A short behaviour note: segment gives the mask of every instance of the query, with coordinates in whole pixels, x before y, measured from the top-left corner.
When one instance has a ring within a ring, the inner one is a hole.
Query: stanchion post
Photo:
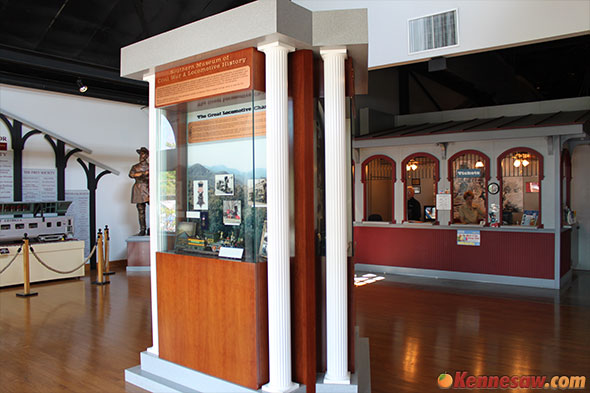
[[[21,297],[27,297],[36,296],[39,294],[36,292],[30,292],[30,277],[29,254],[29,239],[27,233],[25,233],[23,239],[23,278],[24,284],[23,293],[17,293],[16,296]]]
[[[103,235],[101,229],[98,230],[96,247],[97,257],[97,280],[91,283],[97,285],[103,285],[110,284],[110,282],[104,279],[103,270],[103,262],[104,264],[103,255]]]
[[[112,275],[116,273],[114,271],[110,271],[110,260],[109,256],[110,244],[110,232],[108,226],[109,225],[105,225],[104,232],[104,258],[105,270],[103,274],[106,275]]]

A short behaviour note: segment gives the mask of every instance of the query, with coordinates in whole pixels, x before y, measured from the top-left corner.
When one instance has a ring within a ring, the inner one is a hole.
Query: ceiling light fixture
[[[83,93],[84,93],[88,90],[88,86],[85,85],[80,78],[76,82],[80,92]]]
[[[416,160],[412,159],[407,163],[406,168],[406,170],[409,171],[415,171],[418,167],[418,163]]]
[[[513,164],[516,168],[520,167],[521,163],[520,159],[516,159]]]
[[[476,162],[475,167],[476,168],[480,168],[484,167],[484,163],[480,160]]]

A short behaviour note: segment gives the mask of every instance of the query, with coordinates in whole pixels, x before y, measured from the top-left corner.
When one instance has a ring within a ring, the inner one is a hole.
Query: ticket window
[[[467,150],[456,153],[449,160],[449,167],[448,171],[451,188],[452,210],[451,222],[457,224],[462,224],[481,225],[487,223],[488,210],[487,195],[487,185],[489,178],[489,158],[484,154],[478,151],[472,150]]]
[[[362,167],[362,180],[364,187],[364,217],[365,221],[376,221],[393,222],[394,212],[394,195],[395,173],[395,164],[393,160],[385,156],[373,156],[364,161]]]
[[[501,155],[499,159],[501,168],[501,187],[502,225],[540,226],[541,222],[541,191],[542,169],[542,156],[531,149],[519,148],[508,151]]]
[[[402,165],[402,172],[404,187],[405,204],[404,213],[404,220],[412,222],[435,222],[437,219],[435,205],[436,196],[439,177],[439,161],[432,155],[425,153],[417,153],[406,158]]]

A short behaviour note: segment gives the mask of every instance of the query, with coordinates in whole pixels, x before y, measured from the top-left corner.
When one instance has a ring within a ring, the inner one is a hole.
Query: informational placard
[[[196,143],[252,137],[252,127],[254,124],[254,136],[263,136],[266,132],[266,105],[264,100],[260,100],[255,102],[253,106],[251,102],[231,105],[220,108],[191,112],[188,117],[188,143]]]
[[[479,230],[457,230],[457,245],[474,246],[480,246],[481,237]]]
[[[238,259],[242,259],[243,253],[243,248],[239,248],[225,247],[221,246],[219,253],[219,257],[226,258]]]
[[[13,202],[13,152],[10,150],[6,151],[0,151],[0,202]]]
[[[57,168],[44,169],[28,168],[23,168],[22,183],[22,196],[24,202],[32,202],[55,201],[57,200]]]
[[[66,215],[74,217],[74,237],[79,240],[84,240],[85,244],[84,256],[87,257],[90,251],[90,240],[89,217],[89,190],[66,190],[65,195],[66,201],[70,201],[72,202],[68,209]]]
[[[155,102],[156,107],[165,106],[248,89],[252,88],[254,79],[254,72],[263,72],[259,65],[263,64],[264,59],[262,54],[253,48],[247,48],[241,50],[180,66],[156,73]]]
[[[451,194],[437,194],[436,197],[436,209],[437,211],[446,210],[451,210]]]

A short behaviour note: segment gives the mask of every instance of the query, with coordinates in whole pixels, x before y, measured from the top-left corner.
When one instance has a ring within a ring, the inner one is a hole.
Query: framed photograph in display
[[[411,185],[414,186],[420,186],[421,182],[420,184],[420,178],[412,178],[411,181]]]
[[[266,259],[267,257],[267,221],[264,221],[263,227],[262,229],[262,233],[259,250],[259,256]]]
[[[224,225],[240,225],[242,213],[241,208],[241,200],[223,200],[223,221]]]
[[[193,180],[194,199],[193,204],[195,210],[208,210],[208,180]]]
[[[215,175],[215,196],[234,196],[234,174],[227,174]]]
[[[265,178],[261,178],[257,179],[248,179],[248,202],[249,206],[266,207],[267,189],[267,184]]]

